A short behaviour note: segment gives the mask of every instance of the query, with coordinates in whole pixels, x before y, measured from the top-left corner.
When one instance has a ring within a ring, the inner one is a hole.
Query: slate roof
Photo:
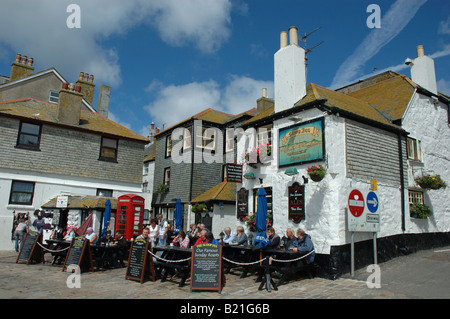
[[[221,183],[208,190],[191,201],[191,203],[207,202],[209,201],[236,202],[236,183],[228,182],[225,181]]]
[[[23,119],[33,119],[31,120],[57,125],[62,125],[76,129],[80,129],[99,134],[108,134],[118,137],[136,140],[145,143],[149,143],[148,139],[95,112],[81,110],[80,123],[79,125],[75,125],[59,124],[57,117],[57,111],[58,105],[30,98],[25,98],[17,100],[0,102],[0,115],[10,116]]]

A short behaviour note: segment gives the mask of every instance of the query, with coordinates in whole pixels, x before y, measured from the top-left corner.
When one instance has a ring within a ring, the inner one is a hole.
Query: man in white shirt
[[[234,232],[232,232],[230,227],[226,227],[224,230],[225,234],[224,238],[219,240],[220,243],[223,244],[229,244],[236,238],[237,234]]]

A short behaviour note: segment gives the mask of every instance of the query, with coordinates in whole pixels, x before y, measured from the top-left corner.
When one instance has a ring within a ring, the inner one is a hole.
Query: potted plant
[[[267,143],[268,144],[261,144],[257,146],[259,147],[250,147],[242,154],[243,162],[248,165],[254,168],[256,168],[256,164],[261,162],[266,163],[266,162],[271,160],[271,144]]]
[[[250,232],[255,232],[257,231],[256,226],[256,213],[250,212],[249,215],[245,216],[243,220],[245,223]],[[269,212],[267,215],[267,226],[272,226],[272,216]]]
[[[326,174],[326,169],[324,166],[320,165],[318,166],[312,166],[308,167],[307,172],[310,178],[314,181],[318,182],[322,180],[325,176]]]
[[[160,184],[157,188],[157,192],[161,194],[164,194],[168,192],[169,190],[168,186],[165,184]]]
[[[192,207],[191,211],[195,213],[199,213],[206,212],[207,208],[206,204],[202,203],[200,204],[196,204],[193,206]]]
[[[426,219],[427,218],[433,214],[433,213],[429,207],[423,204],[417,203],[413,203],[410,208],[410,216],[414,218]]]
[[[443,188],[445,189],[447,186],[445,182],[441,179],[440,175],[435,174],[437,175],[424,175],[415,179],[415,181],[421,188],[426,189],[431,189],[435,190]]]

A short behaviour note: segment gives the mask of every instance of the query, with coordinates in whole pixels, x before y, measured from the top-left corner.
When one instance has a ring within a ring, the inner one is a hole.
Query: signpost
[[[364,196],[362,192],[356,189],[355,189],[350,192],[348,200],[348,208],[347,219],[348,229],[351,233],[351,274],[354,275],[354,232],[372,232],[373,236],[374,264],[377,264],[377,256],[376,235],[379,230],[380,232],[380,220],[379,207],[380,203],[377,195],[374,191],[370,191]],[[371,187],[372,190],[375,187]]]

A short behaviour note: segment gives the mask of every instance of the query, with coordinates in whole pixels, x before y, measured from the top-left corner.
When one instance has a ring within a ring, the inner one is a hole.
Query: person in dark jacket
[[[305,263],[308,264],[312,263],[314,261],[315,255],[314,249],[314,245],[311,239],[310,235],[306,234],[304,230],[302,229],[298,229],[297,232],[297,236],[298,242],[297,247],[295,251],[301,252],[306,254],[310,252],[313,252],[305,258],[304,259]]]
[[[268,244],[267,248],[272,249],[278,249],[280,245],[280,237],[276,234],[274,229],[273,227],[269,227],[267,231],[267,235],[269,240],[269,244]]]

